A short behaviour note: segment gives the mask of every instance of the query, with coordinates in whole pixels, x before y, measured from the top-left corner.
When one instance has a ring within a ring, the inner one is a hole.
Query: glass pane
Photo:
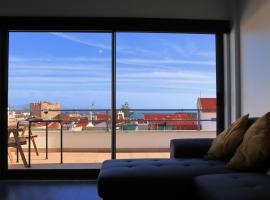
[[[28,157],[29,133],[28,129],[29,121],[32,120],[31,133],[31,169],[99,168],[101,162],[111,158],[111,134],[110,130],[111,110],[111,33],[77,32],[10,32],[9,51],[9,133],[9,169],[27,169],[29,162]],[[61,124],[63,130],[63,164],[60,164],[61,152]],[[23,149],[18,155],[19,162],[16,162],[17,154],[16,143]],[[20,121],[19,132],[16,135],[16,125]],[[46,124],[48,132],[46,136]],[[26,158],[24,163],[22,157]]]
[[[215,49],[215,36],[203,34],[180,34],[158,33],[117,33],[117,56],[116,60],[117,64],[117,104],[118,112],[117,125],[117,158],[169,158],[169,144],[171,139],[178,138],[212,138],[216,136],[216,72]]]

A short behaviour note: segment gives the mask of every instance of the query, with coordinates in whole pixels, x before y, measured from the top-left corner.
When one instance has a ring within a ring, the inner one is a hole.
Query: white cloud
[[[131,56],[136,56],[140,55],[147,56],[157,56],[157,53],[160,51],[149,50],[142,47],[136,47],[129,45],[131,46],[117,45],[116,49],[117,53],[121,52],[122,53],[129,54]]]
[[[21,83],[28,84],[26,83],[36,84],[40,83],[48,85],[57,84],[55,83],[61,84],[59,83],[68,84],[74,84],[93,83],[98,82],[107,84],[110,83],[110,76],[109,78],[99,77],[73,77],[55,76],[50,77],[38,76],[23,76],[21,77],[11,77],[10,80],[11,84],[16,83],[16,84]]]
[[[21,64],[23,65],[17,64],[12,64],[9,69],[12,72],[16,73],[21,72],[36,73],[41,72],[39,73],[50,72],[54,72],[58,71],[67,73],[68,72],[89,72],[105,71],[110,72],[111,70],[111,65],[109,64],[82,64],[65,64],[67,65],[62,64],[56,65],[58,64],[51,64],[53,65],[47,64],[38,64],[36,65],[32,64],[26,65],[28,64]]]
[[[124,64],[142,65],[155,64],[159,65],[164,64],[169,64],[173,65],[182,64],[201,65],[209,65],[213,66],[217,64],[215,62],[210,60],[208,61],[187,60],[177,59],[151,59],[133,58],[120,58],[116,60],[118,61],[116,62]]]
[[[211,76],[215,74],[211,73],[201,73],[190,71],[169,71],[171,72],[163,71],[152,71],[152,72],[134,73],[124,73],[119,75],[118,77],[122,78],[152,78],[150,79],[157,78],[161,78],[159,79],[166,78],[183,78],[188,79],[186,78],[197,79],[206,79],[211,78]]]
[[[74,35],[69,34],[65,33],[61,32],[63,33],[57,32],[51,32],[50,34],[66,39],[74,42],[82,44],[93,47],[102,49],[109,50],[111,49],[111,45],[110,43],[108,44],[104,44],[95,42],[90,40],[86,40],[81,38]]]
[[[215,81],[214,79],[207,80],[207,79],[200,80],[192,79],[185,80],[177,79],[168,79],[164,80],[160,79],[138,79],[121,79],[123,78],[117,80],[118,85],[119,84],[121,84],[126,87],[131,86],[136,87],[134,86],[143,85],[146,89],[146,87],[153,86],[158,87],[162,85],[169,85],[167,84],[175,85],[179,84],[180,85],[186,85],[197,84],[202,86],[203,85],[213,85],[214,87]]]
[[[38,62],[41,64],[45,62],[106,62],[110,63],[111,62],[111,58],[107,57],[98,58],[96,57],[75,56],[75,57],[70,56],[68,57],[64,57],[56,56],[58,57],[53,56],[49,56],[45,57],[46,56],[34,57],[30,57],[12,56],[12,54],[9,58],[9,62],[14,63],[20,63],[18,64],[27,63],[32,64],[28,62],[35,62],[35,63],[37,66],[36,62]]]
[[[165,65],[163,64],[172,65],[186,64],[197,65],[208,65],[212,66],[216,65],[216,62],[211,60],[195,60],[173,59],[157,59],[135,58],[117,58],[117,63],[122,64],[143,65]],[[57,57],[52,56],[48,57],[26,57],[14,56],[10,56],[9,61],[12,62],[16,63],[29,62],[108,62],[110,65],[111,59],[112,58],[106,57],[101,58],[93,57],[77,56],[73,57],[69,56],[70,57],[61,57],[57,56]]]
[[[27,62],[49,62],[53,60],[52,58],[54,57],[28,57],[14,56],[10,55],[12,56],[9,56],[9,62],[14,62],[18,63]]]
[[[177,53],[178,54],[185,57],[192,57],[197,56],[202,57],[213,60],[214,62],[215,58],[215,51],[213,50],[206,50],[205,48],[203,49],[198,47],[199,42],[195,42],[191,40],[188,40],[184,42],[179,43],[173,42],[169,40],[161,40],[161,43],[167,47],[167,48],[171,49]],[[209,43],[209,47],[210,46],[214,44]]]

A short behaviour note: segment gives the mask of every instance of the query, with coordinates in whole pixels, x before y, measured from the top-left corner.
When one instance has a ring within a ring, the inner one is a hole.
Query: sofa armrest
[[[200,138],[196,139],[175,139],[171,140],[170,145],[170,158],[202,158],[207,152],[210,147],[213,140],[212,138]]]

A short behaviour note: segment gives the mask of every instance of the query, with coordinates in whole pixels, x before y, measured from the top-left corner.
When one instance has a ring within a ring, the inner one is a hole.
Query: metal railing
[[[204,108],[203,110],[197,109],[117,109],[116,111],[117,115],[116,124],[117,129],[122,131],[130,129],[135,130],[139,131],[140,129],[133,128],[136,126],[144,126],[148,125],[146,130],[202,130],[202,122],[216,122],[215,111],[216,113],[216,108]],[[38,114],[41,116],[48,116],[54,112],[59,113],[54,117],[62,119],[64,124],[78,123],[81,122],[99,124],[105,122],[105,127],[106,131],[111,131],[112,114],[111,116],[112,110],[110,109],[59,109],[27,110],[29,109],[24,110],[12,109],[8,111],[16,115],[14,116],[24,113],[29,113],[29,116],[25,115],[25,118],[30,117],[32,113]],[[206,118],[201,115],[205,112],[212,112],[213,116],[210,118]],[[158,116],[150,118],[144,118],[148,114],[154,114]],[[103,118],[98,120],[98,115],[104,114]],[[181,118],[181,114],[186,114],[186,116]],[[176,118],[169,116],[174,114]],[[72,117],[67,117],[70,115],[75,115]],[[178,118],[176,114],[180,114]],[[162,119],[161,114],[163,117]]]

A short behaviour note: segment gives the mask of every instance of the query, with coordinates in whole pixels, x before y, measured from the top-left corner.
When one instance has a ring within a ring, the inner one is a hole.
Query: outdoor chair
[[[26,131],[28,126],[27,124],[19,124],[16,119],[15,117],[9,117],[8,120],[8,147],[11,147],[16,148],[17,162],[19,162],[19,153],[25,166],[27,166],[27,162],[25,158],[25,156],[23,150],[21,146],[24,145],[26,145],[28,140],[29,140],[29,136],[33,144],[35,151],[36,155],[39,156],[39,153],[35,140],[38,136],[39,135],[33,135],[32,132],[25,134]],[[10,151],[8,151],[9,153],[9,155],[8,155],[11,162],[13,162],[13,157]],[[12,132],[13,136],[12,138],[11,134]]]
[[[20,154],[24,165],[25,167],[27,166],[27,162],[23,151],[22,146],[23,145],[27,144],[27,142],[25,138],[21,137],[18,136],[19,129],[18,131],[17,128],[9,127],[8,129],[8,155],[11,162],[12,164],[13,162],[13,157],[11,151],[9,149],[12,148],[16,148],[17,152],[17,157],[18,159],[18,154]],[[11,134],[12,132],[13,136],[12,138]]]

